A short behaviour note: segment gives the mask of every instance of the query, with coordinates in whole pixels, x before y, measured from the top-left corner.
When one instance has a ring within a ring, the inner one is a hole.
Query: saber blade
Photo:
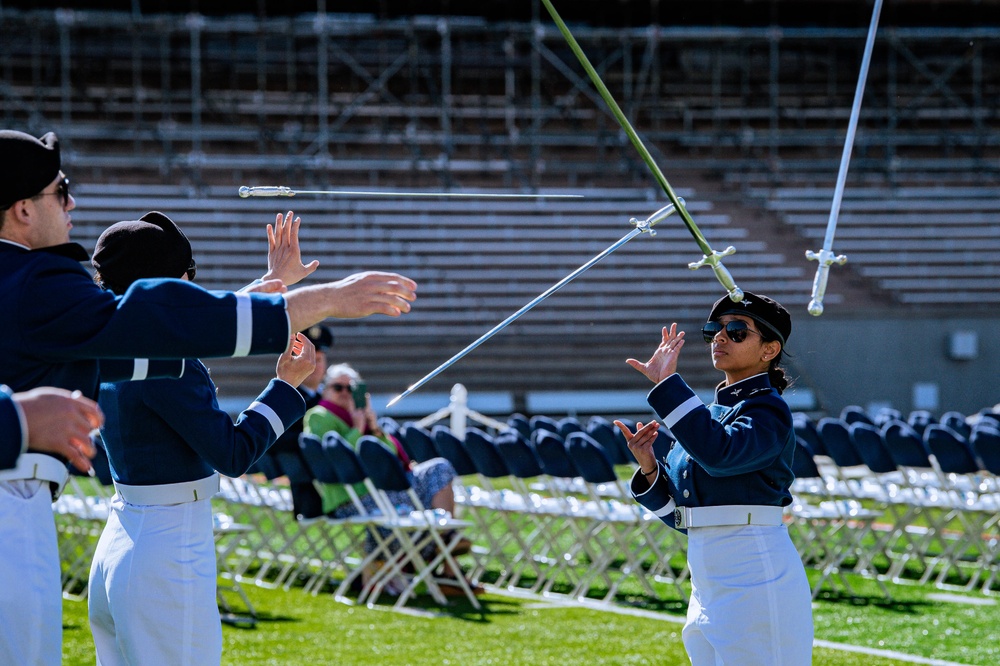
[[[513,322],[577,277],[638,235],[645,233],[656,234],[652,227],[676,211],[677,207],[671,203],[652,214],[645,220],[640,221],[634,218],[629,222],[636,227],[616,242],[578,268],[498,324],[472,343],[443,363],[388,402],[387,407],[391,407],[415,391],[505,328]],[[683,199],[678,200],[683,206]]]
[[[423,198],[484,198],[507,199],[569,199],[584,198],[579,194],[541,194],[519,193],[459,192],[405,192],[371,191],[327,190],[297,190],[284,186],[241,186],[238,191],[240,198],[257,197],[292,197],[299,194],[353,196]]]

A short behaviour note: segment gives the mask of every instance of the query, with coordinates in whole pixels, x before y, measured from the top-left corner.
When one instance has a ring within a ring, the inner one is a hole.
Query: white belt
[[[783,521],[783,508],[778,506],[758,505],[721,505],[717,506],[693,507],[677,507],[674,512],[675,523],[676,529],[687,529],[697,527],[752,525],[761,525],[774,526],[781,525]]]
[[[23,453],[18,458],[15,468],[0,471],[0,481],[19,480],[28,480],[35,479],[49,482],[52,486],[53,500],[57,499],[68,479],[69,471],[65,463],[54,457],[48,455],[35,453]]]
[[[194,481],[170,484],[152,485],[127,485],[116,482],[115,486],[118,493],[123,499],[131,504],[140,505],[172,505],[208,499],[219,492],[220,486],[220,478],[218,473],[208,477]]]

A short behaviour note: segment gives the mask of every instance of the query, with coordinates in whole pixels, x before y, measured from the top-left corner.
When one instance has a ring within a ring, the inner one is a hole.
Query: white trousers
[[[688,561],[691,574],[692,592],[685,626],[681,636],[693,666],[808,666],[812,660],[813,631],[811,593],[802,562],[789,537],[785,526],[747,526],[691,528],[688,532]]]
[[[98,666],[141,665],[220,665],[222,648],[221,622],[216,599],[216,566],[211,503],[209,499],[168,506],[130,505],[117,494],[113,499],[108,522],[100,538],[90,573],[89,617],[96,648]]]
[[[48,482],[33,480],[0,481],[0,663],[49,666],[60,664],[62,655],[62,605],[60,560],[52,508],[52,498]]]

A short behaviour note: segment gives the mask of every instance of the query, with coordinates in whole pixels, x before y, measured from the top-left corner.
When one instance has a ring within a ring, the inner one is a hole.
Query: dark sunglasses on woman
[[[730,340],[735,343],[740,343],[746,340],[748,333],[753,333],[760,336],[760,333],[751,329],[745,322],[738,320],[729,321],[724,327],[721,322],[713,321],[706,323],[702,330],[703,338],[706,343],[711,343],[720,332],[724,331]]]

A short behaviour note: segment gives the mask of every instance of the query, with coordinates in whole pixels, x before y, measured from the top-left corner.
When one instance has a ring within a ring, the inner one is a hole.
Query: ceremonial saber
[[[679,206],[671,203],[654,213],[645,220],[630,219],[630,223],[636,227],[616,242],[578,268],[501,322],[479,338],[388,402],[387,407],[390,407],[412,393],[502,330],[517,319],[577,277],[635,237],[643,233],[655,234],[653,226],[678,210]],[[684,200],[678,197],[678,205],[683,206]]]
[[[315,190],[298,190],[283,186],[241,186],[238,191],[240,198],[257,197],[291,197],[301,194],[360,196],[404,197],[408,198],[419,197],[479,198],[517,198],[560,199],[583,198],[581,194],[533,194],[523,193],[449,192],[405,192],[371,191]]]
[[[834,262],[841,266],[847,262],[847,255],[834,255],[832,248],[835,233],[857,126],[882,4],[882,0],[875,0],[873,12],[858,80],[848,128],[823,246],[819,252],[806,251],[805,255],[808,260],[816,260],[819,264],[814,278],[808,312],[815,317],[821,315],[824,310],[823,302],[828,280],[830,267]]]
[[[704,256],[697,262],[688,263],[689,268],[696,269],[706,265],[710,265],[719,281],[726,290],[731,300],[737,302],[742,301],[743,291],[736,286],[730,273],[721,262],[721,258],[735,253],[735,248],[731,246],[721,253],[715,252],[703,235],[686,209],[680,202],[664,175],[616,102],[585,54],[552,4],[550,0],[542,0],[563,36],[615,117],[669,199],[676,208],[689,231],[696,241]]]

